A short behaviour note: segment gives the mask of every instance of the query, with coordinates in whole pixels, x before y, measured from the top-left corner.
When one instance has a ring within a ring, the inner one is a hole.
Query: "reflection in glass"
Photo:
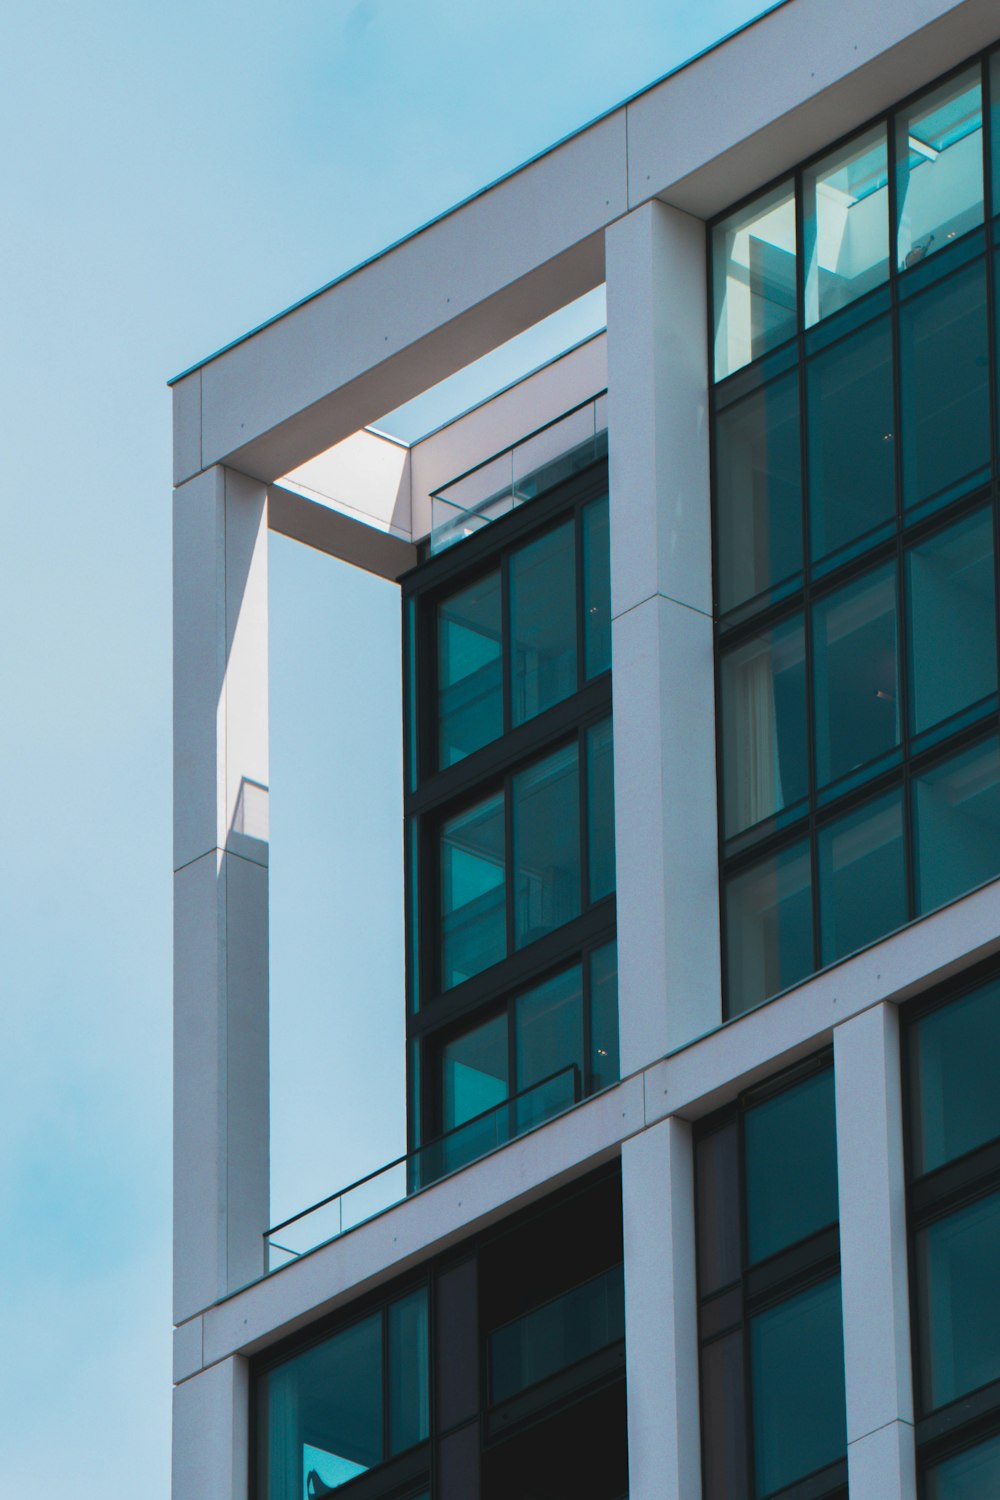
[[[920,914],[933,910],[1000,874],[1000,756],[996,738],[992,738],[931,768],[914,781],[914,805],[917,909]]]
[[[801,615],[758,635],[723,657],[721,668],[725,832],[728,837],[804,799],[808,789],[804,632]]]
[[[510,559],[512,716],[514,724],[521,724],[577,691],[576,642],[576,594],[574,525],[570,520],[513,553]]]
[[[442,602],[438,608],[438,758],[440,767],[450,766],[503,733],[502,682],[501,598],[499,573],[493,572]]]
[[[618,1016],[617,945],[613,942],[593,952],[590,957],[590,1028],[591,1032],[590,1087],[594,1092],[618,1081],[620,1074]]]
[[[1000,1495],[1000,1436],[996,1436],[973,1448],[946,1460],[929,1471],[926,1483],[926,1500],[989,1500],[993,1496]]]
[[[821,962],[829,964],[875,941],[907,922],[907,911],[902,792],[895,791],[821,829],[818,841],[818,870],[820,905]]]
[[[916,1236],[917,1294],[921,1351],[920,1366],[924,1411],[934,1410],[1000,1377],[1000,1195],[993,1194],[925,1227]]]
[[[584,1058],[582,971],[577,965],[518,997],[514,1011],[514,1041],[517,1091],[532,1090],[526,1097],[519,1098],[515,1106],[517,1130],[526,1130],[582,1096]],[[540,1088],[536,1086],[551,1078],[551,1082]],[[573,1073],[565,1071],[572,1065]]]
[[[985,266],[979,261],[901,303],[899,316],[900,390],[903,449],[903,495],[906,508],[934,501],[941,504],[985,479],[990,461],[989,366]]]
[[[801,979],[813,969],[811,882],[808,844],[798,843],[791,848],[761,861],[729,880],[726,896],[726,951],[728,974],[728,1015],[737,1015]]]
[[[903,271],[947,246],[950,242],[983,222],[983,157],[981,74],[978,66],[926,94],[897,116],[898,268]]]
[[[614,788],[612,722],[610,718],[587,730],[587,804],[590,901],[595,902],[612,893],[615,887]]]
[[[715,347],[715,380],[720,380],[795,334],[796,278],[796,245],[794,187],[789,181],[722,222],[713,232]]]
[[[897,662],[896,581],[893,564],[888,564],[823,599],[814,610],[814,681],[817,778],[821,786],[867,765],[900,743]]]
[[[441,1062],[442,1094],[442,1130],[447,1132],[503,1102],[508,1097],[508,1059],[506,1014],[502,1013],[447,1042],[442,1049]]]
[[[505,857],[503,797],[498,793],[443,823],[440,838],[442,987],[448,989],[502,959],[506,952]]]
[[[589,504],[582,510],[585,673],[588,680],[611,668],[611,613],[610,578],[609,500],[605,497]]]
[[[579,915],[581,894],[578,754],[574,742],[513,777],[515,945],[521,947]]]
[[[993,527],[991,514],[987,510],[965,520],[908,551],[907,560],[908,639],[910,655],[911,730],[919,734],[997,691]]]
[[[497,1404],[595,1353],[624,1337],[624,1289],[623,1266],[619,1264],[489,1334],[490,1401]]]
[[[908,1031],[911,1097],[911,1137],[916,1175],[928,1173],[1000,1136],[1000,1091],[997,1087],[996,1060],[1000,1043],[1000,981],[994,981],[922,1017]]]
[[[429,1434],[428,1351],[428,1312],[426,1291],[420,1290],[393,1303],[387,1309],[388,1331],[389,1450],[391,1454],[401,1453],[425,1440]]]
[[[836,1276],[752,1318],[750,1344],[756,1494],[761,1499],[845,1456],[846,1450],[846,1417],[840,1279]]]
[[[801,488],[798,377],[793,371],[719,412],[716,421],[716,477],[718,520],[718,582],[720,607],[724,612],[794,575],[802,566]]]
[[[803,229],[806,289],[806,327],[849,304],[888,278],[889,250],[888,167],[885,125],[880,125],[829,155],[803,175]]]
[[[838,1219],[838,1192],[833,1069],[828,1068],[745,1112],[744,1136],[748,1262],[754,1264],[830,1225]]]
[[[888,317],[883,317],[813,357],[807,365],[808,450],[810,523],[810,551],[818,560],[895,519],[894,433],[891,329]]]

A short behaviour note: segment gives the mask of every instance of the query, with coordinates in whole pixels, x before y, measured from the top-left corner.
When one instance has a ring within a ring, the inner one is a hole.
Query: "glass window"
[[[577,747],[574,742],[513,777],[515,945],[520,948],[579,915],[581,894],[579,781]]]
[[[800,572],[802,563],[801,485],[798,374],[792,371],[719,412],[716,421],[716,468],[718,587],[720,609],[726,611]]]
[[[612,893],[615,888],[614,790],[612,722],[610,718],[587,730],[587,798],[589,877],[589,896],[592,903]]]
[[[624,1289],[623,1268],[620,1263],[489,1335],[490,1399],[496,1404],[607,1347],[624,1336]]]
[[[744,1126],[745,1178],[748,1263],[754,1264],[838,1221],[838,1210],[834,1075],[831,1067],[745,1111]]]
[[[923,914],[949,902],[973,888],[1000,875],[1000,751],[995,737],[948,759],[923,772],[914,782],[915,853],[917,908]]]
[[[899,744],[900,734],[897,670],[896,578],[894,565],[887,564],[821,600],[814,611],[814,691],[817,777],[821,786],[871,764]]]
[[[752,1318],[750,1348],[756,1494],[761,1499],[845,1456],[846,1450],[846,1417],[840,1280],[836,1276]]]
[[[618,1081],[620,1074],[618,1021],[617,954],[616,943],[609,943],[590,955],[590,1008],[591,1054],[590,1058],[591,1088],[596,1091]]]
[[[722,1127],[701,1138],[697,1143],[696,1160],[696,1198],[698,1222],[698,1266],[699,1294],[704,1297],[737,1282],[741,1276],[743,1257],[741,1218],[742,1186],[737,1120],[733,1118]]]
[[[808,762],[803,617],[799,616],[760,634],[724,656],[721,668],[725,832],[728,837],[803,800],[808,792]]]
[[[746,1404],[743,1329],[738,1329],[704,1346],[701,1359],[702,1431],[703,1500],[749,1500],[746,1449]]]
[[[841,309],[888,279],[889,257],[888,169],[886,128],[882,124],[831,154],[803,175],[803,192],[806,322],[807,327]]]
[[[794,185],[789,181],[727,219],[713,231],[715,345],[715,377],[718,381],[794,335],[796,323],[796,243]]]
[[[906,561],[911,727],[913,734],[925,731],[994,693],[997,685],[993,523],[990,511],[982,511],[909,550]]]
[[[763,860],[729,880],[726,895],[726,953],[728,973],[728,1014],[737,1015],[805,977],[813,968],[812,907],[809,844],[799,842],[790,848]]]
[[[986,478],[990,461],[989,360],[985,266],[978,261],[901,303],[899,316],[900,390],[903,445],[903,497],[905,507],[945,503]]]
[[[807,364],[808,452],[810,527],[810,548],[813,559],[821,559],[875,531],[888,528],[895,520],[895,456],[891,324],[885,316],[816,355]]]
[[[422,1290],[391,1304],[387,1310],[388,1323],[389,1397],[389,1449],[391,1454],[401,1453],[425,1440],[429,1434],[428,1356],[428,1312],[426,1291]]]
[[[983,158],[981,73],[978,66],[921,97],[917,102],[897,115],[898,236],[897,261],[900,271],[911,267],[983,222]]]
[[[920,1369],[924,1410],[934,1410],[1000,1377],[1000,1194],[993,1194],[921,1229],[916,1236],[917,1295],[921,1341]]]
[[[440,838],[441,902],[442,913],[441,940],[442,987],[448,989],[504,958],[506,951],[505,855],[503,796],[498,793],[443,823]]]
[[[506,1013],[502,1013],[447,1042],[442,1051],[442,1129],[448,1131],[494,1108],[508,1098],[508,1054]]]
[[[503,729],[502,678],[501,596],[499,572],[493,572],[441,603],[438,608],[438,764],[446,768],[500,735]]]
[[[995,1436],[974,1448],[949,1458],[929,1471],[925,1491],[927,1500],[989,1500],[990,1496],[1000,1495],[1000,1436]]]
[[[516,1103],[517,1130],[525,1130],[580,1099],[584,1088],[583,1068],[584,1058],[582,970],[578,965],[518,997],[514,1010],[514,1037],[517,1091],[531,1090]]]
[[[911,1137],[916,1175],[927,1174],[1000,1136],[1000,1091],[997,1087],[996,1059],[1000,1042],[1000,981],[994,981],[929,1013],[909,1028],[908,1040],[911,1084]]]
[[[611,668],[611,609],[609,500],[605,497],[586,506],[582,511],[584,612],[585,672],[588,680]]]
[[[908,916],[903,829],[902,791],[895,791],[824,827],[818,837],[818,873],[820,902],[821,962],[830,963],[872,943],[905,923]]]
[[[574,524],[570,520],[513,553],[510,559],[512,721],[517,726],[576,692],[577,686],[576,645],[576,568]]]

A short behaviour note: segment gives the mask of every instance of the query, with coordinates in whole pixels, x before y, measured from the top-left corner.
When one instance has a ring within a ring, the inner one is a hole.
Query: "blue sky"
[[[6,81],[0,99],[4,230],[0,239],[0,773],[6,792],[0,865],[4,1358],[0,1377],[0,1495],[25,1495],[55,1487],[83,1499],[169,1495],[170,749],[169,399],[165,379],[495,178],[753,15],[748,0],[627,0],[609,11],[587,0],[514,0],[488,7],[454,0],[94,0],[93,5],[11,0],[1,27]],[[276,1063],[276,1207],[329,1180],[350,1162],[378,1158],[396,1128],[392,1112],[327,1123],[334,1140],[303,1144],[302,1089],[297,1085],[299,1039],[331,1048],[329,1098],[351,1102],[335,1085],[346,1061],[377,1066],[379,1017],[393,1007],[397,953],[386,949],[374,975],[358,942],[358,889],[388,910],[396,898],[398,679],[384,671],[355,721],[329,713],[329,700],[370,681],[396,630],[392,589],[314,560],[275,554],[275,598],[283,602],[274,660],[289,663],[277,698],[273,768],[276,879],[312,892],[312,926],[321,935],[305,956],[337,955],[337,1012],[329,1012],[329,985],[305,986]],[[302,773],[330,792],[328,821],[306,838],[310,797],[289,790],[283,804],[274,775]],[[368,766],[369,800],[348,807],[331,795],[361,761]],[[299,671],[297,643],[310,631],[329,647]]]

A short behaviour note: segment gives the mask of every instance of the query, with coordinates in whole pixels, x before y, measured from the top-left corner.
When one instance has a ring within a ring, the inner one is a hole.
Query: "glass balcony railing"
[[[275,1271],[376,1216],[512,1140],[536,1128],[579,1102],[582,1097],[582,1074],[577,1064],[570,1064],[409,1153],[389,1163],[266,1231],[265,1238],[265,1272]]]
[[[618,1264],[494,1331],[489,1338],[490,1401],[497,1404],[591,1356],[625,1336],[623,1264]]]

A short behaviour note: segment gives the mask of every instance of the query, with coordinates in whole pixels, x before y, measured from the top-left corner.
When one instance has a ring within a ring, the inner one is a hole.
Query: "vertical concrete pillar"
[[[630,1493],[634,1496],[656,1496],[660,1500],[689,1500],[701,1494],[698,1351],[692,1136],[688,1123],[675,1117],[664,1121],[622,1145],[622,1157],[629,1465]]]
[[[898,1013],[894,1006],[882,1003],[837,1027],[834,1037],[849,1479],[851,1500],[916,1500],[903,1140]]]
[[[247,1500],[249,1464],[249,1368],[246,1360],[234,1356],[192,1377],[175,1388],[173,1421],[172,1500]]]
[[[716,1026],[721,1018],[709,464],[705,229],[702,221],[652,200],[610,227],[606,237],[615,759],[622,1073],[640,1068]]]
[[[262,1274],[262,1235],[268,1224],[267,803],[267,527],[265,487],[237,473],[215,467],[175,491],[174,691],[175,695],[175,1259],[175,1320],[179,1322]]]

